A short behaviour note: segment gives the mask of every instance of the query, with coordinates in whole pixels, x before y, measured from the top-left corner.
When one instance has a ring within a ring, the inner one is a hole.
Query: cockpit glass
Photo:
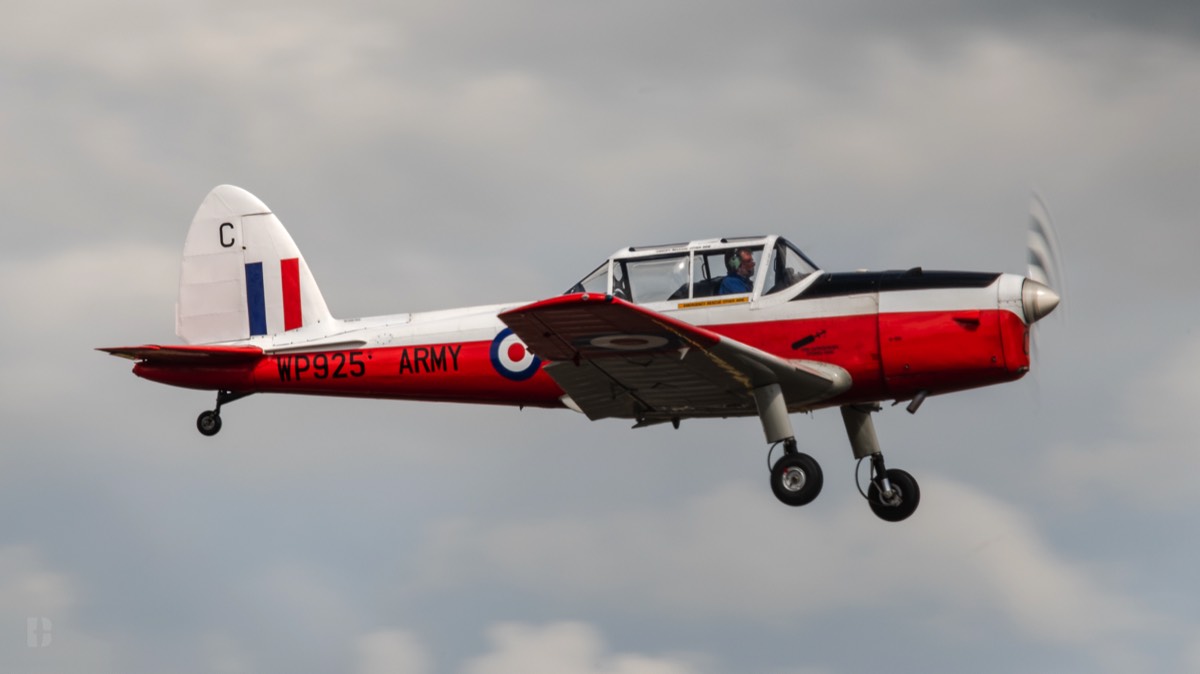
[[[780,292],[795,285],[810,274],[816,271],[816,267],[798,250],[784,239],[779,238],[773,248],[765,285],[764,295]]]
[[[586,292],[591,293],[608,293],[609,264],[607,260],[578,283],[568,290],[565,294],[569,294]]]
[[[623,260],[616,263],[621,269],[615,274],[621,280],[614,289],[614,294],[624,293],[630,301],[638,303],[656,302],[676,298],[681,286],[685,294],[690,275],[688,253]]]
[[[751,294],[760,286],[764,295],[778,293],[793,286],[817,270],[816,266],[793,245],[782,238],[771,238],[775,242],[767,249],[759,238],[754,245],[738,245],[734,242],[724,242],[722,247],[698,247],[691,251],[679,249],[668,253],[647,253],[640,257],[626,257],[620,254],[596,268],[565,293],[610,293],[615,297],[638,303],[675,301],[726,295]]]

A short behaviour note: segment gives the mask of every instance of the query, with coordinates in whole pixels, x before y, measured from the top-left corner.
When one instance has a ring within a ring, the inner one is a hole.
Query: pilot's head
[[[754,275],[755,263],[752,252],[749,249],[741,248],[736,250],[726,258],[726,263],[730,274],[736,274],[748,278]]]

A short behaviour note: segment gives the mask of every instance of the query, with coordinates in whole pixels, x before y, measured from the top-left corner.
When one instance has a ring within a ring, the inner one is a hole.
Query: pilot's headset
[[[726,257],[726,263],[729,274],[737,274],[742,264],[741,256],[743,252],[750,253],[749,249],[741,248],[734,250],[731,254]]]

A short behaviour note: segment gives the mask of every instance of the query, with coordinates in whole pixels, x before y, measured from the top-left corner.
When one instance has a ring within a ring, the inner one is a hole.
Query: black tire
[[[898,501],[893,503],[883,503],[881,492],[876,481],[872,481],[867,496],[869,504],[872,510],[880,519],[890,522],[899,522],[911,516],[918,507],[920,500],[920,490],[917,482],[908,472],[898,469],[887,469],[886,474],[892,486],[898,493]]]
[[[782,456],[772,469],[770,481],[772,490],[778,500],[787,505],[796,507],[811,503],[819,494],[823,485],[823,475],[822,470],[816,460],[804,453],[795,453]]]
[[[198,416],[196,424],[198,430],[202,435],[209,436],[214,436],[221,430],[222,424],[220,415],[213,411],[209,410],[203,412]]]

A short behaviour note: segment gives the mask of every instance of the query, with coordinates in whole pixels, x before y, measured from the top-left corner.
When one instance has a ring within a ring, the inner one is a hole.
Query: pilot
[[[752,252],[747,249],[743,248],[736,250],[726,258],[726,264],[730,273],[722,280],[717,294],[732,294],[747,293],[753,291],[753,279],[755,268],[755,263]]]

